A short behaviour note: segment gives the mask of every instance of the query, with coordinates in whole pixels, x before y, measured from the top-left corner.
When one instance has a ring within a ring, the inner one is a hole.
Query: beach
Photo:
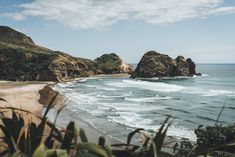
[[[88,120],[89,118],[86,113],[82,110],[84,106],[78,105],[76,106],[79,107],[79,110],[75,112],[71,112],[71,103],[73,97],[70,97],[62,91],[58,90],[58,85],[62,85],[54,82],[42,82],[38,81],[32,82],[16,82],[0,81],[0,97],[8,102],[0,101],[0,107],[12,107],[21,109],[29,111],[34,114],[40,116],[44,113],[46,108],[56,93],[59,92],[59,93],[53,103],[52,102],[53,107],[47,116],[50,121],[53,122],[55,117],[58,110],[65,105],[57,120],[56,126],[61,130],[64,130],[69,123],[69,122],[74,121],[77,127],[83,128],[87,136],[89,142],[98,143],[99,137],[103,136],[112,144],[116,144],[125,143],[127,136],[131,131],[129,129],[125,131],[125,127],[112,122],[107,122],[97,117],[96,119],[96,123],[92,123]],[[176,143],[180,143],[183,139],[176,137],[168,136],[165,140],[166,146],[165,144],[162,151],[174,154],[172,149]],[[94,77],[97,79],[124,79],[128,76],[121,75],[102,75]],[[30,116],[26,114],[20,114],[26,118],[30,118],[37,123],[39,122],[37,118]],[[105,128],[109,130],[109,133],[102,130],[98,125],[102,123],[103,129]],[[140,144],[140,139],[133,140],[133,144]],[[83,102],[83,99],[79,99],[79,96],[75,103],[79,103]],[[119,137],[112,136],[115,129]],[[46,129],[45,134],[49,134],[50,129]],[[69,85],[73,82],[62,83],[63,84]],[[84,91],[84,89],[81,90],[81,86],[79,91]],[[84,80],[80,80],[82,84]],[[89,77],[85,79],[90,79]]]
[[[56,91],[51,88],[55,83],[53,82],[16,82],[4,81],[0,81],[0,98],[1,98],[7,101],[6,102],[2,101],[0,101],[0,107],[11,107],[26,110],[36,115],[41,116],[45,107],[46,107],[51,100],[53,95],[55,95]],[[78,127],[79,127],[83,128],[88,136],[88,140],[91,142],[97,143],[100,136],[103,136],[103,134],[97,130],[96,130],[90,125],[82,120],[67,118],[66,114],[67,114],[66,110],[66,106],[57,121],[57,124],[60,129],[64,129],[69,122],[74,120]],[[58,109],[64,105],[65,105],[66,101],[66,100],[63,95],[59,94],[58,95],[54,102],[53,103],[54,107],[48,115],[49,120],[53,121],[56,113]],[[38,123],[38,119],[30,116],[31,119],[37,123]],[[28,118],[28,115],[24,114],[20,114],[24,116],[24,118]],[[118,141],[113,139],[111,140],[116,143],[120,141]]]
[[[40,115],[42,111],[43,105],[44,104],[39,103],[40,96],[39,94],[39,90],[43,89],[45,86],[49,84],[50,83],[42,82],[11,82],[3,81],[5,82],[0,82],[0,97],[6,100],[7,102],[0,101],[0,106],[2,107],[6,106],[7,107],[12,107],[27,110],[35,114]]]

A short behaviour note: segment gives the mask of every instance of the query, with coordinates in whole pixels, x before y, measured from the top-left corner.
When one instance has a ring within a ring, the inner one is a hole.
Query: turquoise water
[[[175,117],[173,124],[169,130],[168,135],[188,138],[195,141],[194,129],[201,125],[213,125],[223,105],[226,105],[219,122],[222,124],[228,124],[234,122],[235,118],[235,64],[228,65],[216,64],[199,64],[196,70],[204,75],[190,78],[177,78],[160,80],[156,78],[152,79],[137,80],[126,78],[112,78],[108,77],[93,78],[85,79],[79,82],[71,82],[64,84],[59,84],[55,87],[69,98],[68,108],[69,114],[74,119],[82,118],[91,124],[97,129],[115,138],[122,139],[123,135],[127,135],[132,129],[139,128],[143,128],[151,130],[156,130],[167,115],[171,115]]]

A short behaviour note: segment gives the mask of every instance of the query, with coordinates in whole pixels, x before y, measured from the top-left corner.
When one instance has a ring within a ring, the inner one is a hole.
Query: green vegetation
[[[208,156],[222,157],[233,156],[235,155],[235,124],[226,127],[220,126],[216,124],[212,127],[200,127],[195,130],[197,137],[197,141],[194,145],[189,141],[182,141],[173,147],[174,153],[163,152],[162,149],[166,145],[165,140],[168,128],[171,126],[173,120],[172,116],[168,116],[156,133],[150,133],[142,128],[139,128],[135,130],[128,135],[126,144],[116,144],[110,145],[108,141],[103,137],[99,138],[98,144],[91,143],[87,140],[87,136],[83,129],[76,126],[75,122],[70,122],[65,129],[59,129],[56,125],[56,120],[52,123],[47,119],[47,115],[50,109],[53,107],[52,104],[58,93],[57,93],[50,102],[43,116],[41,117],[34,114],[28,111],[11,107],[4,107],[0,108],[0,131],[3,135],[0,139],[0,156],[7,157],[11,156],[18,157],[65,157],[69,156],[74,157],[174,157],[172,156],[181,157]],[[144,138],[141,144],[131,144],[132,139],[137,134],[141,134]],[[38,123],[33,121],[29,118],[25,118],[25,115],[38,120]],[[56,119],[57,118],[63,107],[57,111]],[[5,100],[0,98],[0,102]]]
[[[54,51],[40,46],[29,41],[32,39],[24,35],[7,27],[7,28],[2,29],[2,33],[0,36],[0,80],[23,81],[32,81],[36,80],[43,81],[67,81],[71,79],[74,79],[78,77],[85,77],[90,76],[93,71],[89,70],[87,66],[74,57],[62,52],[58,51]],[[1,32],[1,25],[0,30]]]
[[[122,61],[115,53],[110,53],[112,54],[105,54],[100,57],[96,58],[95,60],[97,63],[97,70],[98,68],[101,72],[99,73],[112,74],[119,73],[121,70],[120,65],[121,67]]]
[[[0,74],[6,74],[1,76],[1,79],[8,80],[17,80],[17,79],[25,81],[28,80],[33,80],[37,77],[38,73],[38,72],[43,73],[43,71],[50,71],[48,68],[52,59],[55,58],[55,54],[34,53],[34,54],[29,53],[25,53],[24,50],[18,49],[13,49],[10,48],[6,49],[0,49],[0,58],[4,58],[0,63],[0,67],[5,67],[3,66],[8,65],[8,68],[0,68]]]

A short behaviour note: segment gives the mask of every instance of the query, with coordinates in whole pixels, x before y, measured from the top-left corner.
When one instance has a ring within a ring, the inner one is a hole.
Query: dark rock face
[[[133,78],[144,78],[161,77],[165,77],[184,76],[190,76],[195,74],[195,68],[196,66],[194,62],[192,62],[191,58],[188,62],[183,56],[179,56],[175,59],[173,59],[167,55],[158,53],[154,51],[150,51],[144,54],[144,55],[137,66],[137,67],[131,76]]]
[[[57,51],[53,51],[49,49],[34,44],[31,38],[6,26],[0,26],[0,80],[23,81],[35,81],[33,80],[42,81],[69,81],[79,77],[86,77],[97,74],[111,74],[115,73],[126,72],[122,67],[122,61],[116,54],[112,54],[104,55],[98,58],[94,61],[88,59],[80,58],[76,58],[69,55],[65,53]]]
[[[97,74],[110,74],[127,73],[131,73],[132,71],[132,69],[130,65],[123,63],[122,59],[117,55],[115,53],[111,53],[109,54],[105,54],[100,57],[96,58],[95,60],[96,64],[95,65]]]
[[[187,61],[187,62],[189,66],[189,71],[190,75],[195,75],[196,74],[196,70],[195,67],[196,69],[196,64],[190,59],[192,58],[188,58]]]
[[[7,26],[0,26],[0,38],[5,39],[3,40],[14,41],[23,42],[34,43],[32,39],[24,34],[17,31]]]
[[[143,56],[134,72],[131,77],[135,78],[138,77],[146,78],[157,77],[169,77],[174,76],[174,72],[176,71],[177,67],[176,62],[167,55],[163,55],[154,51],[149,51]]]
[[[183,56],[179,56],[175,59],[177,66],[177,70],[175,75],[178,76],[188,76],[190,75],[189,66],[187,62]]]

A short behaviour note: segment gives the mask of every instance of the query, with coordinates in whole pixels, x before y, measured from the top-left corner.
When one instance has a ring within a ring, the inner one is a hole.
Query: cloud
[[[21,11],[16,13],[7,13],[4,15],[12,18],[16,20],[23,20],[29,17],[37,17],[58,22],[69,26],[73,28],[103,28],[112,25],[121,21],[142,21],[153,24],[157,25],[162,24],[167,24],[193,18],[205,18],[212,15],[217,15],[235,13],[235,6],[224,6],[224,0],[68,0],[35,0],[28,3],[18,5]]]
[[[27,17],[21,13],[4,13],[0,15],[2,17],[9,17],[17,21],[21,21],[26,19]]]

